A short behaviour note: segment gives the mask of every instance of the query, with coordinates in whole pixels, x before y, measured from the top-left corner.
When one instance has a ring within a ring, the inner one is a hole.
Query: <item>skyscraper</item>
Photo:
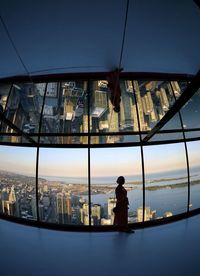
[[[63,192],[56,194],[56,201],[57,217],[58,223],[64,224],[68,224],[71,223],[71,216],[72,212],[71,205],[71,198],[69,194],[66,194]]]
[[[117,200],[115,199],[117,198],[111,197],[113,198],[109,198],[108,201],[108,218],[111,219],[111,224],[113,224],[114,220],[114,216],[113,209],[116,205]]]
[[[93,205],[92,206],[91,210],[92,216],[92,220],[93,218],[94,225],[100,225],[101,215],[101,205],[99,204],[95,204]]]

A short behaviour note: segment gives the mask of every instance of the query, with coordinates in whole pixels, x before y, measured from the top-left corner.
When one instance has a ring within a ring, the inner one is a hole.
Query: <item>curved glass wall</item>
[[[162,122],[190,84],[186,81],[164,80],[120,80],[118,84],[118,94],[107,79],[91,80],[76,80],[49,82],[0,84],[0,213],[25,219],[63,225],[86,225],[99,226],[112,225],[114,218],[112,209],[116,206],[115,190],[117,177],[122,174],[125,178],[129,201],[128,222],[132,223],[160,219],[183,213],[200,207],[200,161],[199,157],[200,140],[197,114],[199,110],[198,104],[199,98],[199,92],[194,93],[193,97],[181,108],[174,113],[172,118],[164,123]],[[146,142],[145,139],[150,133],[154,133]],[[160,122],[163,126],[156,130]]]

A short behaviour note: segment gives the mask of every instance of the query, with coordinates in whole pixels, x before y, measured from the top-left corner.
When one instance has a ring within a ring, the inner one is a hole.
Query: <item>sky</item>
[[[131,175],[141,175],[141,166],[140,147],[128,147],[126,148],[103,148],[91,149],[91,177],[106,176],[113,176],[122,175],[126,176]],[[39,169],[39,176],[87,177],[88,173],[88,153],[87,149],[54,149],[40,148]],[[177,144],[164,145],[148,146],[144,147],[144,155],[145,169],[146,173],[151,173],[174,170],[186,168],[186,163],[184,147],[184,143],[175,143]],[[36,149],[34,148],[0,146],[0,169],[29,175],[35,175],[36,165]],[[188,152],[191,167],[200,165],[200,141],[186,143],[188,144]]]

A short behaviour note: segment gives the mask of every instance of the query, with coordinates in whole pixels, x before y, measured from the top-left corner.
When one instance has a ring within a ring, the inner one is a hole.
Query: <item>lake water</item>
[[[145,194],[146,206],[151,208],[151,210],[156,210],[156,216],[162,216],[166,211],[170,211],[174,215],[179,213],[186,212],[187,208],[188,194],[188,187],[174,188],[168,188],[158,189],[153,191],[145,190]],[[187,183],[187,173],[186,169],[158,173],[146,174],[145,179],[146,187],[155,186],[171,185],[179,183]],[[138,207],[142,206],[143,191],[141,181],[142,183],[142,175],[134,175],[130,176],[125,176],[127,182],[133,182],[137,184],[130,184],[125,186],[134,186],[134,190],[128,192],[128,196],[130,205],[129,211],[136,211]],[[200,208],[200,167],[194,167],[190,169],[190,181],[199,180],[199,185],[191,185],[191,197],[190,202],[192,205],[191,209]],[[91,178],[91,185],[107,185],[116,186],[116,176],[112,176],[110,177],[95,177]],[[109,193],[107,194],[102,194],[92,195],[91,199],[94,204],[100,204],[104,207],[107,203],[109,198],[114,197],[114,193]],[[48,177],[48,180],[55,180],[73,184],[78,183],[87,184],[87,178],[80,178],[52,177]],[[84,197],[87,199],[87,196]]]

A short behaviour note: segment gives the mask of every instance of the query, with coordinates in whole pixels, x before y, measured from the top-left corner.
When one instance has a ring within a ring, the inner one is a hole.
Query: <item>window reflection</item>
[[[149,146],[144,147],[144,154],[145,176],[145,200],[146,204],[145,211],[145,220],[157,219],[170,216],[181,213],[186,212],[187,209],[188,181],[186,165],[186,158],[184,144],[182,143],[177,143],[177,144]]]
[[[140,217],[137,216],[137,210],[142,208],[142,187],[141,164],[140,148],[106,148],[102,149],[91,149],[91,199],[92,203],[91,207],[92,213],[92,225],[109,225],[113,224],[114,216],[112,209],[115,207],[116,203],[115,193],[115,189],[117,185],[116,180],[119,175],[124,175],[126,182],[125,187],[128,191],[129,205],[128,219],[130,223],[136,222],[140,220]]]
[[[36,165],[35,160],[36,154],[36,150],[33,148],[11,147],[1,146],[0,149],[0,212],[7,215],[14,216],[26,219],[35,220],[37,216],[36,211],[36,188],[35,169]]]
[[[49,149],[40,149],[39,167],[38,192],[39,201],[38,204],[40,220],[46,222],[62,224],[87,225],[89,224],[88,194],[88,182],[87,171],[88,173],[87,149]]]

